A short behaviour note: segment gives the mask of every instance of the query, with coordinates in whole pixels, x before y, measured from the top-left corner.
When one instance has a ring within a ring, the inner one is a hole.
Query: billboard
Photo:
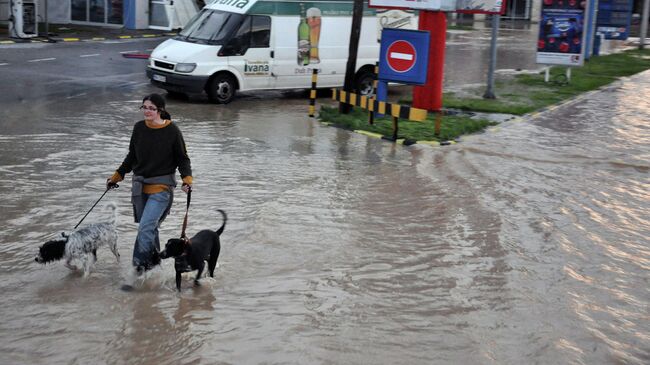
[[[418,21],[414,10],[402,9],[376,9],[377,23],[377,41],[381,40],[381,33],[383,29],[407,29],[418,30]]]
[[[596,25],[597,27],[597,32],[603,34],[605,39],[626,40],[628,37],[632,18],[633,0],[599,0],[598,7],[598,13]]]
[[[505,9],[505,0],[369,0],[369,6],[373,7],[388,8],[398,8],[454,12],[454,11],[470,13],[502,14]]]
[[[369,6],[373,7],[390,8],[420,9],[427,10],[440,10],[441,6],[442,0],[369,0]]]
[[[540,64],[546,64],[572,66],[581,66],[584,62],[584,48],[586,32],[583,31],[587,24],[585,7],[593,2],[582,0],[543,0],[539,33],[538,34],[536,62]]]
[[[458,13],[470,13],[493,14],[504,14],[506,1],[504,0],[457,0],[456,8]]]

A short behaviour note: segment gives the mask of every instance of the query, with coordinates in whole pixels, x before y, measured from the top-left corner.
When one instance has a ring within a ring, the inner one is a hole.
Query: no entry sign
[[[391,29],[386,28],[382,30],[381,40],[379,73],[378,78],[383,81],[404,83],[408,84],[424,84],[426,81],[427,73],[429,42],[429,31],[422,31]]]
[[[417,53],[414,46],[410,42],[403,40],[399,40],[394,42],[389,46],[386,54],[388,67],[389,66],[393,71],[401,73],[406,72],[412,68],[415,65],[417,57]]]

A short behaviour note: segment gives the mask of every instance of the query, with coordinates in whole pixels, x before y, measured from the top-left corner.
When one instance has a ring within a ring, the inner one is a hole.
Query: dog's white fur
[[[80,261],[82,265],[84,273],[84,277],[87,277],[96,261],[96,251],[100,246],[107,245],[115,256],[119,263],[120,256],[117,250],[117,244],[118,236],[116,228],[117,212],[117,207],[113,202],[106,205],[106,209],[112,210],[111,219],[107,222],[92,224],[73,232],[68,235],[63,234],[61,238],[47,242],[40,248],[36,261],[43,264],[52,261],[61,259],[65,259],[65,266],[72,270],[77,270],[76,262]],[[61,257],[49,255],[48,250],[43,248],[48,245],[55,246],[65,245],[65,249]]]

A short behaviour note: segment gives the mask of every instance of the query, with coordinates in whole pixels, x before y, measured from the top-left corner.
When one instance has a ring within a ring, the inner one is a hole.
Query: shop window
[[[71,19],[74,21],[87,21],[87,0],[72,0],[71,3]]]
[[[123,15],[123,0],[108,0],[108,7],[107,11],[108,15],[108,23],[113,24],[124,24]]]

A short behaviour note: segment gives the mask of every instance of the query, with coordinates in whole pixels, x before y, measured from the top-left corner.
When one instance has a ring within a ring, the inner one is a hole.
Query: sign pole
[[[497,50],[497,46],[498,30],[500,23],[500,15],[495,13],[492,17],[492,33],[490,57],[488,73],[487,89],[482,98],[489,99],[495,99],[496,97],[494,91],[494,73],[496,64]]]
[[[649,17],[650,7],[650,0],[645,0],[644,2],[642,15],[640,35],[640,40],[639,49],[643,51],[645,44],[645,40],[647,33]]]
[[[440,111],[442,108],[442,91],[444,71],[444,64],[446,40],[447,21],[445,12],[435,11],[429,11],[425,10],[420,12],[419,21],[419,30],[427,30],[430,32],[429,55],[428,71],[426,84],[422,86],[415,86],[413,90],[413,107],[435,111]]]
[[[343,89],[347,92],[352,92],[353,88],[356,66],[356,62],[358,53],[358,49],[361,27],[363,12],[363,0],[355,0],[354,2],[349,47],[349,52],[346,69],[344,85]],[[351,105],[343,103],[339,103],[339,112],[343,114],[348,114],[351,109]]]

